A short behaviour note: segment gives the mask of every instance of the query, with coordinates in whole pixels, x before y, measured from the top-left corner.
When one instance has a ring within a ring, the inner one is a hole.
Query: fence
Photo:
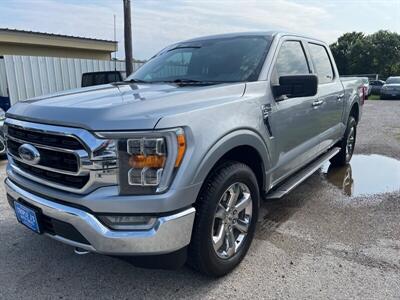
[[[70,58],[48,57],[20,56],[11,56],[5,55],[4,60],[0,59],[0,77],[3,69],[5,69],[5,74],[8,90],[8,94],[11,104],[31,98],[60,91],[70,89],[79,88],[81,84],[82,73],[101,71],[110,71],[114,70],[121,71],[125,76],[125,61],[117,61],[95,60]],[[143,63],[134,63],[133,70],[137,70]]]
[[[0,98],[1,96],[5,97],[8,96],[7,91],[7,86],[6,73],[4,60],[0,58]]]

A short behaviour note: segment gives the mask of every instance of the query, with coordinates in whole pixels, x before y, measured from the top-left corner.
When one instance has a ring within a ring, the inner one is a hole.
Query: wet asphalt
[[[92,254],[81,256],[73,254],[72,248],[42,236],[38,236],[17,223],[12,210],[8,206],[2,185],[0,193],[0,299],[68,299],[85,298],[150,299],[169,298],[212,299],[253,298],[276,299],[400,299],[400,186],[398,161],[400,157],[400,101],[367,101],[359,128],[354,160],[349,168],[333,169],[326,165],[283,199],[263,203],[260,213],[256,237],[246,258],[234,272],[220,279],[208,279],[187,268],[173,271],[141,269],[118,259]],[[4,180],[5,162],[0,162],[0,179]]]

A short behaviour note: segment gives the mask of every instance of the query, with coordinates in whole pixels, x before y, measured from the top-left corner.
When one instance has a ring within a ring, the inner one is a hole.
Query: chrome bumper
[[[153,228],[149,230],[141,231],[115,231],[110,229],[101,223],[94,215],[79,209],[54,202],[38,196],[24,190],[7,178],[5,182],[7,192],[13,199],[21,199],[40,209],[44,215],[71,224],[86,238],[90,245],[80,243],[66,239],[60,236],[47,234],[49,236],[64,243],[93,252],[112,255],[140,255],[161,254],[173,252],[187,246],[190,242],[195,213],[195,209],[191,208],[175,214],[158,218]]]

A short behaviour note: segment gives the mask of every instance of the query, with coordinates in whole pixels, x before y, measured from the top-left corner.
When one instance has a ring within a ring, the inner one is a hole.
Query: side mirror
[[[289,98],[302,97],[313,96],[317,94],[318,84],[318,77],[315,75],[292,75],[288,76],[283,76],[279,77],[279,86],[273,86],[273,93],[276,99],[284,95]]]

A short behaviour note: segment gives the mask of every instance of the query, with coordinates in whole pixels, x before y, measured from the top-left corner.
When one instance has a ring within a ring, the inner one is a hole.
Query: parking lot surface
[[[276,299],[287,298],[342,299],[346,298],[373,299],[400,299],[400,167],[400,101],[367,101],[362,121],[358,129],[357,143],[351,167],[333,170],[327,164],[282,200],[263,203],[261,210],[256,237],[245,260],[234,272],[220,279],[208,279],[187,268],[172,271],[141,269],[121,260],[94,254],[82,256],[75,255],[72,248],[43,236],[38,236],[18,223],[7,203],[3,185],[0,190],[0,299],[36,298],[41,299],[106,298],[129,299],[152,299],[169,298],[212,299],[253,298]],[[0,162],[0,180],[4,179],[6,162]]]

